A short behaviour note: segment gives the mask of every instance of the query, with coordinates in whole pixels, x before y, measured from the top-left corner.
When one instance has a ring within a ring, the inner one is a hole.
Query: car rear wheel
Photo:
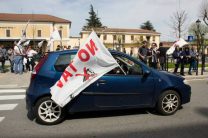
[[[163,115],[171,115],[175,113],[179,108],[181,104],[180,96],[179,95],[176,91],[170,90],[163,92],[160,96],[158,101],[157,106],[156,108],[159,113]]]
[[[37,101],[35,108],[36,120],[36,121],[41,124],[48,125],[54,125],[59,123],[63,120],[65,116],[65,112],[64,108],[62,108],[55,103],[50,97],[44,97]]]

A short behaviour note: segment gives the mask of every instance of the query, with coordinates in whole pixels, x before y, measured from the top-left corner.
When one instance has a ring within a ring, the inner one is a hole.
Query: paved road
[[[4,100],[0,100],[0,137],[68,137],[66,138],[72,137],[76,138],[83,137],[101,137],[105,138],[112,137],[154,137],[163,138],[161,137],[170,138],[174,137],[189,138],[208,138],[208,80],[201,80],[193,81],[189,80],[193,90],[191,103],[184,105],[182,109],[178,111],[175,115],[169,116],[161,116],[146,112],[145,110],[139,110],[121,111],[113,112],[91,113],[87,113],[70,116],[62,123],[58,125],[54,126],[45,126],[37,124],[35,121],[30,121],[27,117],[27,112],[25,108],[25,100],[20,98],[14,100],[10,99]],[[2,92],[2,94],[0,89],[0,96],[11,95],[22,95],[22,92],[10,93],[12,92]],[[3,109],[10,106],[2,106],[4,104],[14,104],[13,106],[11,105],[9,110]]]

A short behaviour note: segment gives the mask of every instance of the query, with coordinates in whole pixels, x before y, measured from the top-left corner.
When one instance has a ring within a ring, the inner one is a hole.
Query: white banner
[[[30,40],[29,40],[25,42],[24,42],[23,46],[28,46],[30,42]]]
[[[41,48],[44,42],[44,40],[42,40],[42,41],[38,43],[38,48]]]
[[[92,32],[84,44],[82,45],[81,46],[73,60],[65,70],[60,78],[53,87],[51,87],[52,100],[54,100],[59,106],[63,107],[75,97],[83,90],[102,76],[119,65],[97,36],[94,31]]]
[[[171,55],[174,51],[176,46],[179,46],[180,48],[188,44],[184,39],[181,38],[172,45],[174,46],[172,46],[168,49],[166,53],[167,55]]]
[[[49,50],[52,51],[53,51],[53,42],[56,40],[61,40],[61,38],[59,32],[56,27],[55,27],[53,32],[52,32],[50,36],[50,40],[48,42],[47,47],[49,47]]]

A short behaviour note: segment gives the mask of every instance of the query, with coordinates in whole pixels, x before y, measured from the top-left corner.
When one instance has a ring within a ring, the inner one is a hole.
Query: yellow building
[[[22,32],[25,28],[28,21],[29,21],[28,28],[27,26],[26,33],[26,38],[27,40],[31,40],[30,45],[34,45],[35,48],[39,42],[43,40],[45,40],[43,47],[43,49],[45,52],[47,43],[50,38],[51,33],[52,33],[54,28],[58,29],[62,40],[54,41],[54,45],[53,50],[55,50],[57,46],[58,45],[67,46],[69,41],[71,22],[71,21],[56,17],[51,15],[41,14],[18,14],[0,13],[0,44],[4,44],[7,47],[13,46],[15,41],[19,41],[22,35]]]
[[[54,41],[52,50],[56,51],[57,45],[64,46],[71,46],[71,48],[77,48],[84,42],[91,32],[93,30],[84,30],[80,32],[81,37],[69,37],[70,35],[71,21],[50,15],[42,14],[18,14],[0,13],[0,44],[4,44],[7,48],[13,46],[15,41],[19,41],[22,35],[22,32],[25,28],[28,21],[30,21],[26,30],[26,39],[30,40],[30,45],[32,45],[36,48],[38,43],[43,40],[45,40],[41,50],[45,51],[49,50],[46,47],[49,40],[50,40],[50,36],[54,29],[54,28],[58,28],[61,38],[61,40]],[[138,49],[141,45],[141,42],[145,40],[150,44],[154,42],[159,45],[160,39],[160,33],[152,31],[140,29],[133,29],[113,28],[109,28],[106,27],[102,28],[98,28],[94,30],[100,38],[101,40],[107,48],[114,49],[121,51],[126,50],[126,53],[130,54],[131,50],[136,57]]]
[[[144,41],[148,41],[149,44],[154,43],[152,42],[157,43],[158,47],[159,46],[160,40],[160,33],[154,31],[139,29],[132,29],[114,28],[109,28],[105,27],[107,28],[99,28],[94,30],[97,34],[100,39],[104,44],[107,48],[122,51],[125,49],[127,54],[130,54],[131,50],[132,50],[134,56],[136,56],[138,52],[138,48],[141,46],[141,42]],[[73,38],[73,36],[70,40],[70,44],[72,47],[76,47],[83,43],[89,35],[90,34],[92,30],[85,30],[80,32],[81,36],[80,38]]]

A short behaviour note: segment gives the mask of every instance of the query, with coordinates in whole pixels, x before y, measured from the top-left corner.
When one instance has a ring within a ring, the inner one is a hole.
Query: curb
[[[200,79],[208,79],[208,75],[202,75],[204,76],[199,75],[201,76],[185,76],[184,78],[187,80]]]
[[[0,89],[25,89],[29,87],[27,86],[19,86],[16,84],[11,84],[7,85],[0,85]]]

